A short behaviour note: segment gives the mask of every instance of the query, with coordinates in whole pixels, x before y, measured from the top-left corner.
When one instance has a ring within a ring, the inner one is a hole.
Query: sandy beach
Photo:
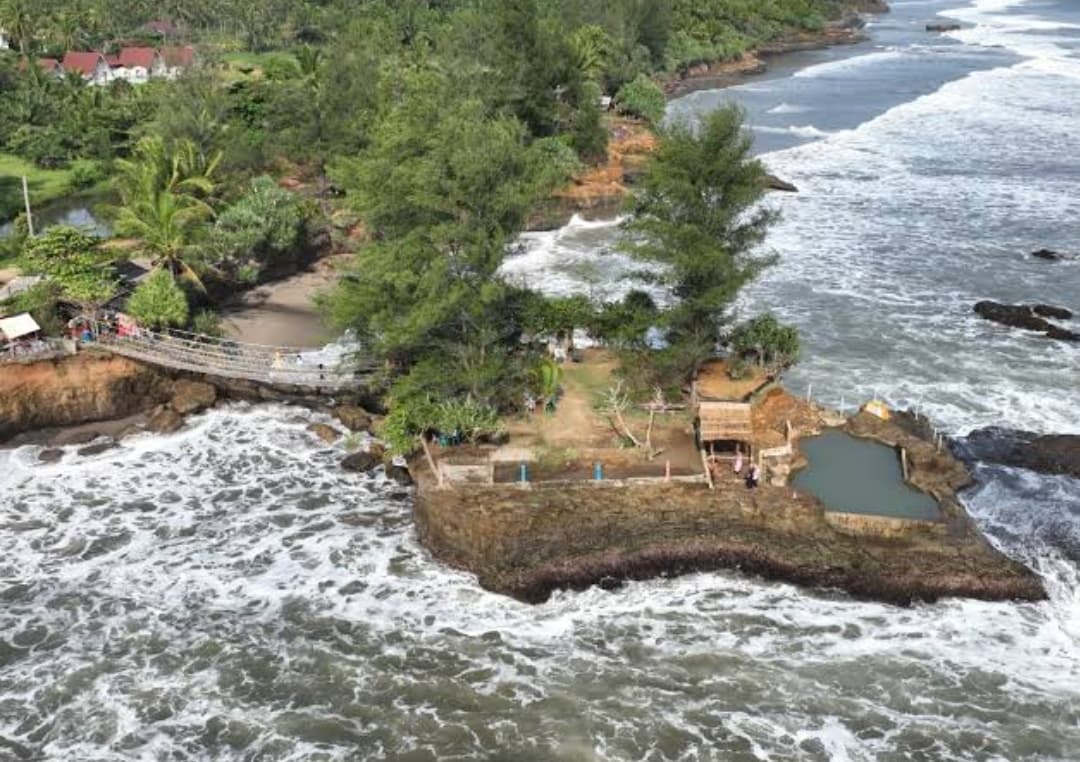
[[[314,303],[314,295],[330,286],[336,279],[338,266],[344,261],[341,256],[320,259],[308,269],[282,280],[261,285],[243,295],[236,306],[229,308],[223,315],[222,327],[229,337],[246,343],[303,348],[319,348],[333,340],[334,332],[325,325]]]

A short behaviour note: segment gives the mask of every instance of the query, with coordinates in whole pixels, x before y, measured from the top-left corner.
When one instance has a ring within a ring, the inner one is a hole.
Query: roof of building
[[[118,65],[122,67],[129,68],[140,67],[149,70],[153,65],[159,53],[153,47],[125,47],[120,50],[118,58]]]
[[[10,341],[40,331],[40,327],[29,313],[23,313],[15,316],[0,319],[0,337]]]
[[[195,53],[193,46],[187,45],[185,46],[167,46],[160,49],[161,55],[166,65],[172,67],[176,66],[183,67],[193,65]]]
[[[111,67],[116,67],[120,65],[119,56],[117,55],[105,55],[105,60],[107,64]]]
[[[753,434],[752,406],[747,403],[704,401],[699,404],[698,411],[700,437],[701,441],[740,440],[744,441]]]
[[[95,52],[84,52],[68,51],[63,58],[62,65],[66,71],[78,72],[84,76],[92,76],[96,71],[98,66],[105,61],[104,57],[101,53]]]

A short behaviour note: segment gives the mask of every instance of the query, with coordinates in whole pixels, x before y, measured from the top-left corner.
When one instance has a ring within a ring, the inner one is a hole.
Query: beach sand
[[[308,269],[282,280],[261,285],[243,296],[238,305],[227,310],[223,315],[222,326],[227,336],[238,341],[257,344],[303,348],[320,348],[334,339],[335,333],[323,321],[314,303],[314,295],[330,286],[337,279],[337,266],[343,260],[339,257],[330,257],[317,262]]]

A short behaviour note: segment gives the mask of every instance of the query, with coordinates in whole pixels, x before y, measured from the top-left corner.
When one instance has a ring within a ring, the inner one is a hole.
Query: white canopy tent
[[[11,317],[0,318],[0,339],[7,341],[13,341],[22,337],[37,333],[42,329],[28,312]]]

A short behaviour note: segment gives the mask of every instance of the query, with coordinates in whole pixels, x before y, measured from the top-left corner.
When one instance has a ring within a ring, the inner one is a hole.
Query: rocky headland
[[[989,546],[957,499],[957,493],[971,483],[967,469],[950,454],[920,436],[919,427],[862,414],[847,423],[848,432],[905,449],[910,483],[935,497],[941,508],[940,521],[913,521],[832,513],[820,500],[769,484],[751,492],[735,479],[711,491],[705,484],[686,481],[627,483],[590,483],[523,486],[504,484],[440,488],[421,458],[412,464],[419,486],[414,512],[418,535],[435,556],[449,564],[476,574],[484,588],[530,602],[543,602],[556,588],[580,589],[591,585],[616,586],[620,581],[728,569],[818,588],[843,590],[857,597],[902,604],[954,596],[996,600],[1042,600],[1046,595],[1038,575]]]

